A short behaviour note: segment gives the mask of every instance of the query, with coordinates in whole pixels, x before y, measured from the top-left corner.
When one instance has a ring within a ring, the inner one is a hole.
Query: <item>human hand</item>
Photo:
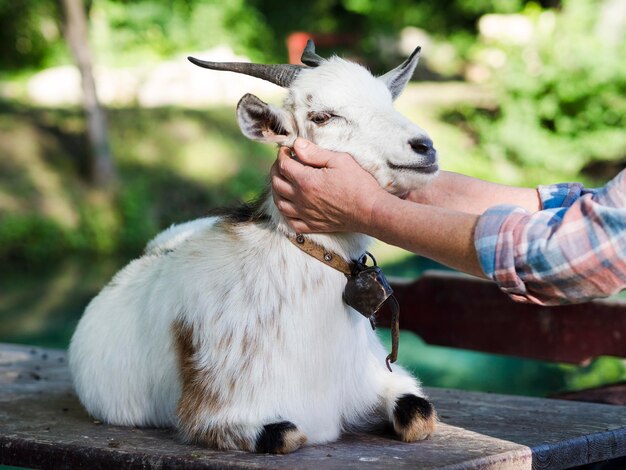
[[[372,210],[381,193],[387,194],[378,184],[373,177],[359,166],[349,154],[329,151],[299,137],[293,145],[299,161],[292,159],[290,149],[283,147],[279,150],[277,160],[271,169],[271,178],[274,202],[289,224],[298,233],[325,232],[367,232],[367,228],[371,221]]]

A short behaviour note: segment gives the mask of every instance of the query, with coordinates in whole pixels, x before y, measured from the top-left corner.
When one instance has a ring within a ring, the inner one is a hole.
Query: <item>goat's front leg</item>
[[[202,360],[202,355],[193,341],[193,328],[181,322],[174,325],[174,337],[180,364],[181,393],[177,406],[177,428],[183,440],[221,450],[244,450],[252,452],[285,454],[295,451],[306,442],[307,438],[293,422],[282,420],[277,420],[275,416],[269,416],[265,419],[259,417],[258,410],[250,403],[251,416],[246,416],[242,409],[233,404],[238,393],[242,395],[241,389],[246,387],[245,376],[241,375],[237,377],[224,372],[222,363]]]
[[[413,378],[407,375],[398,366],[394,366],[394,372],[389,375],[382,398],[388,421],[393,425],[394,430],[401,440],[405,442],[414,442],[428,438],[435,430],[437,422],[437,414],[433,406],[423,393],[421,389],[415,382]]]
[[[300,431],[296,425],[289,421],[280,421],[269,418],[265,421],[257,422],[250,422],[242,418],[241,412],[232,412],[231,406],[218,391],[204,370],[194,375],[183,378],[182,393],[177,406],[177,428],[183,440],[221,450],[243,450],[252,452],[285,454],[295,451],[307,441],[306,435]]]

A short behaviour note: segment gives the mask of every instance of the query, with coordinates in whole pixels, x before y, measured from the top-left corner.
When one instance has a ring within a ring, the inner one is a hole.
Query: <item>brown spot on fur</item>
[[[253,347],[255,343],[254,342],[252,336],[247,332],[248,331],[244,332],[243,337],[241,343],[241,348],[242,352],[247,352],[253,354],[254,354],[254,351],[249,351],[254,348]]]
[[[221,429],[207,430],[204,424],[203,417],[214,413],[222,407],[224,403],[220,395],[216,390],[215,383],[219,371],[209,367],[201,369],[197,363],[197,348],[194,342],[194,328],[178,319],[172,326],[175,347],[178,358],[180,379],[182,387],[181,395],[177,408],[177,415],[179,419],[179,428],[187,440],[218,448],[250,448],[239,444],[246,440],[242,437],[238,437],[227,429]],[[237,447],[232,446],[236,441]]]
[[[234,242],[238,242],[240,237],[237,228],[235,224],[228,220],[222,220],[216,224],[216,228],[219,228],[228,238],[230,240]]]
[[[191,366],[192,358],[196,351],[195,347],[193,344],[193,328],[184,324],[185,323],[179,320],[173,324],[172,328],[174,335],[174,342],[179,360],[179,364],[181,367],[181,371],[188,372]]]
[[[218,348],[222,351],[226,352],[232,348],[233,338],[233,332],[229,331],[227,334],[221,337],[218,343]]]
[[[211,427],[196,435],[191,442],[203,444],[209,443],[210,446],[220,450],[245,450],[251,452],[255,450],[253,441],[247,435],[245,427],[240,425],[231,425],[222,427]]]
[[[241,367],[241,371],[242,375],[246,375],[247,374],[251,371],[253,364],[253,356],[249,354],[246,354],[246,356],[243,362]]]

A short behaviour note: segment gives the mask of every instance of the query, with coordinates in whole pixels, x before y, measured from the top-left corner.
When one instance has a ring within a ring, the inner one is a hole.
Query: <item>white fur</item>
[[[169,228],[148,244],[144,255],[124,268],[90,303],[73,336],[69,351],[70,366],[78,396],[91,415],[107,423],[137,426],[179,426],[176,410],[181,394],[181,378],[172,330],[175,320],[192,327],[198,369],[216,371],[215,392],[224,406],[198,417],[206,428],[237,425],[254,440],[264,424],[286,420],[293,422],[307,436],[309,445],[335,440],[341,431],[392,419],[396,398],[408,393],[424,396],[417,380],[397,364],[390,373],[385,366],[386,352],[366,319],[341,301],[346,277],[299,250],[285,237],[290,230],[269,197],[263,205],[272,222],[263,224],[250,223],[230,225],[218,217],[201,219]],[[349,152],[390,191],[399,194],[425,183],[432,175],[390,170],[385,161],[400,163],[420,158],[407,146],[408,139],[426,134],[394,110],[389,92],[382,82],[358,65],[334,58],[317,68],[302,72],[290,89],[282,113],[292,141],[295,134],[311,138],[322,147]],[[313,240],[351,260],[362,254],[371,240],[359,234],[313,235]],[[343,117],[316,129],[305,117],[310,106],[330,110]],[[220,339],[231,337],[228,350],[220,350]]]

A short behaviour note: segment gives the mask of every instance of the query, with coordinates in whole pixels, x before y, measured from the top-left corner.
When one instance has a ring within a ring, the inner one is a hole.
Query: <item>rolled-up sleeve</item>
[[[580,302],[615,294],[626,287],[626,169],[603,188],[588,190],[578,183],[541,186],[538,190],[542,203],[542,210],[532,213],[516,206],[501,205],[488,209],[479,219],[475,234],[475,244],[480,264],[486,276],[494,280],[500,288],[515,300],[549,305]]]

